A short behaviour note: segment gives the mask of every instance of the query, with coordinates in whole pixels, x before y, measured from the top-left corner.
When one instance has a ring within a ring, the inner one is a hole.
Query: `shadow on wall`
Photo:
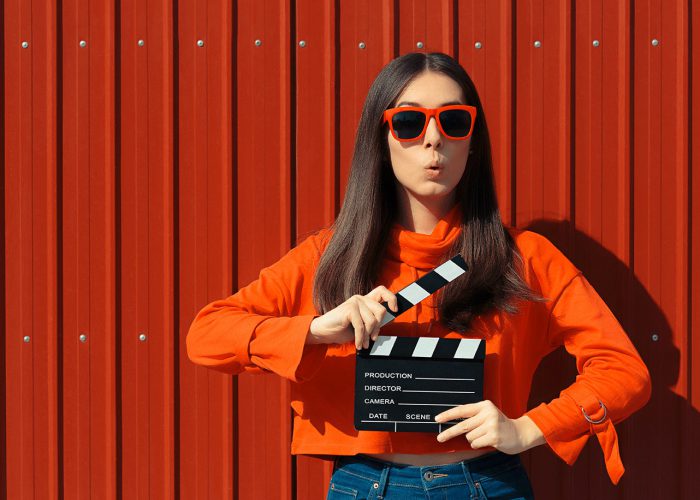
[[[525,227],[546,237],[579,268],[610,308],[626,331],[648,367],[652,378],[652,398],[646,406],[616,427],[619,437],[621,455],[626,471],[616,488],[608,478],[598,440],[592,435],[573,468],[569,467],[544,445],[523,453],[523,461],[528,469],[537,499],[600,499],[627,498],[662,499],[700,499],[700,415],[686,398],[675,393],[671,388],[689,375],[680,372],[681,356],[686,357],[689,363],[700,363],[700,359],[691,360],[688,351],[691,345],[677,347],[678,332],[673,332],[663,312],[625,263],[587,235],[575,229],[571,222],[538,220]],[[561,348],[544,358],[535,374],[529,404],[529,408],[558,396],[559,391],[573,382],[577,374],[574,358]]]

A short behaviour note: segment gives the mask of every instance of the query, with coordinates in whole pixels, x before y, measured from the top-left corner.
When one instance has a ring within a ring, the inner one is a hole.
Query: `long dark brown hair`
[[[381,124],[384,110],[394,107],[397,98],[414,78],[425,71],[437,72],[448,76],[460,86],[467,103],[477,108],[468,165],[456,188],[456,200],[462,207],[462,230],[445,260],[460,252],[469,266],[466,276],[447,285],[437,297],[440,321],[453,331],[467,332],[474,316],[495,309],[516,314],[515,299],[543,300],[531,291],[521,276],[522,260],[511,236],[503,225],[497,203],[488,130],[482,106],[474,84],[466,72],[456,60],[443,53],[409,53],[393,60],[383,68],[370,87],[359,122],[347,188],[339,215],[331,227],[333,234],[319,262],[314,280],[313,299],[316,309],[324,314],[357,293],[364,295],[377,286],[378,271],[384,256],[390,229],[396,220],[398,203],[395,178],[389,159],[386,125]]]

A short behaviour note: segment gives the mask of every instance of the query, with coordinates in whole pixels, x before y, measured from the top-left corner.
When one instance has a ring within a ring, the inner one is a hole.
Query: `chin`
[[[448,195],[453,192],[456,186],[447,185],[440,183],[433,182],[422,190],[416,193],[423,196],[428,197],[442,197]]]
[[[412,195],[419,200],[432,201],[436,201],[448,196],[453,192],[454,188],[442,188],[440,189],[428,189],[421,191],[412,191]]]

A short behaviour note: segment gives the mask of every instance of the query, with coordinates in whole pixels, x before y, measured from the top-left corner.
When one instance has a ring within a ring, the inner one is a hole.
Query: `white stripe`
[[[361,422],[366,423],[393,423],[397,424],[397,423],[420,424],[432,424],[440,426],[444,424],[450,424],[454,425],[464,420],[463,419],[459,419],[457,420],[453,420],[445,422],[439,424],[433,421],[417,421],[413,420],[403,421],[381,420],[361,420]],[[396,431],[396,425],[395,428]]]
[[[378,336],[371,350],[370,355],[390,355],[395,342],[397,337],[395,336]]]
[[[477,350],[481,342],[481,339],[461,339],[458,347],[453,358],[470,359],[474,359]]]
[[[386,311],[380,323],[380,327],[384,326],[385,325],[395,319],[395,316],[391,313],[387,311]]]
[[[462,381],[473,381],[476,379],[472,378],[448,378],[428,377],[415,377],[416,380],[441,380]]]
[[[398,292],[401,295],[414,305],[421,301],[430,295],[430,294],[419,285],[415,282]]]
[[[461,405],[455,404],[450,404],[430,403],[396,403],[399,405],[406,405],[427,406],[441,406],[456,407]]]
[[[433,270],[449,282],[453,281],[457,277],[465,273],[465,271],[459,266],[450,260]]]
[[[413,420],[403,421],[381,420],[361,420],[361,422],[366,423],[393,423],[397,424],[398,423],[421,424],[428,424],[441,425],[433,421],[417,421]],[[449,421],[444,423],[457,422],[455,421]],[[395,428],[396,431],[396,425]]]
[[[420,337],[412,354],[412,357],[419,357],[428,358],[432,357],[433,353],[438,342],[440,338]]]
[[[417,392],[430,393],[452,393],[469,394],[473,394],[476,392],[472,391],[447,391],[425,390],[409,390],[403,389],[402,392],[414,392],[419,393]]]

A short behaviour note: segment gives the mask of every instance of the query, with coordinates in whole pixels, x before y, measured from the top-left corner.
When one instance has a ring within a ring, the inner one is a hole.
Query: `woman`
[[[651,394],[648,370],[614,316],[578,269],[542,235],[503,226],[497,206],[488,133],[482,106],[472,81],[457,61],[441,53],[409,53],[390,62],[372,84],[362,111],[346,195],[338,218],[331,227],[310,236],[236,294],[205,306],[193,321],[187,337],[188,355],[193,362],[232,374],[263,369],[291,380],[294,427],[291,453],[336,458],[328,498],[428,498],[428,492],[476,498],[531,498],[533,493],[517,453],[544,443],[571,465],[592,433],[598,435],[611,479],[617,483],[623,471],[613,425],[644,405]],[[353,427],[354,353],[376,338],[385,309],[382,302],[397,311],[396,291],[406,286],[459,252],[468,264],[468,272],[382,328],[382,335],[486,338],[484,401],[448,409],[436,417],[439,422],[464,419],[439,434],[359,431]],[[580,376],[553,401],[528,410],[526,406],[533,373],[544,356],[562,344],[576,357]]]

